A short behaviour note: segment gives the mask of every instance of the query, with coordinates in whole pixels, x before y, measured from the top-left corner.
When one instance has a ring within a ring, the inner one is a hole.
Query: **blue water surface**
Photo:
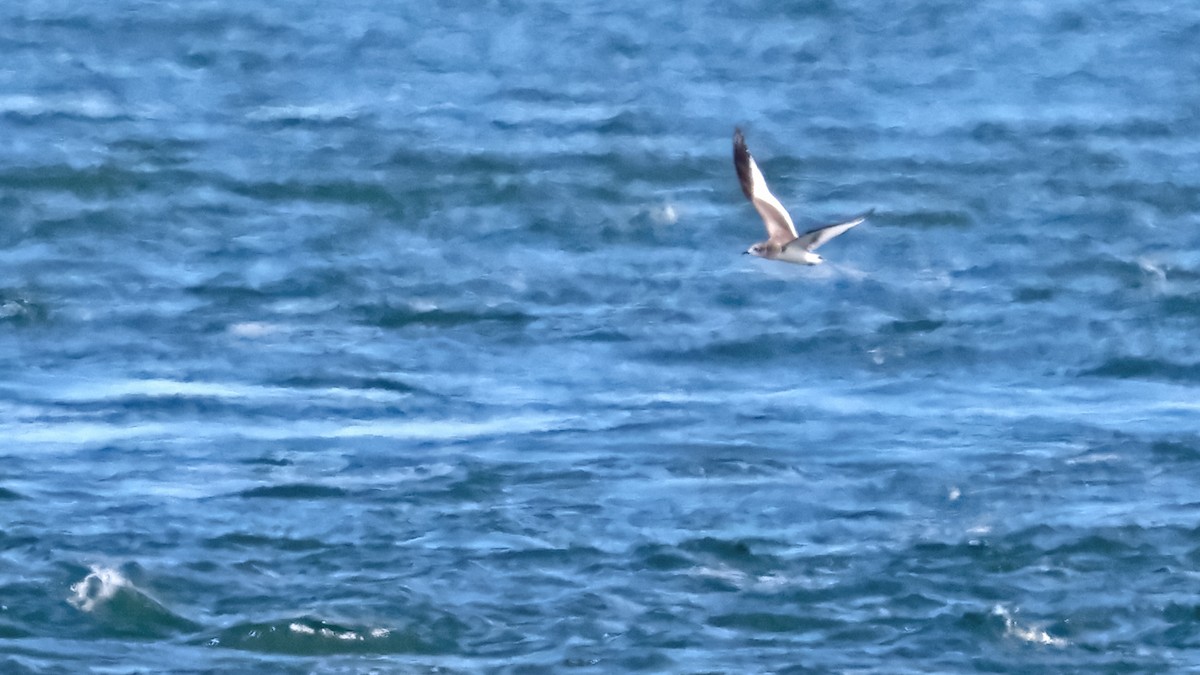
[[[28,2],[0,7],[0,549],[0,673],[619,673],[1191,672],[1200,662],[1200,397],[1200,5],[1184,2],[692,2],[505,0],[470,2]],[[804,228],[875,207],[872,218],[823,248],[824,266],[799,267],[740,255],[765,233],[736,183],[729,140],[739,125],[773,189]]]

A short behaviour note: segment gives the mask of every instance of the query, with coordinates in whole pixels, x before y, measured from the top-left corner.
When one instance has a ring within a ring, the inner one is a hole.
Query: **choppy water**
[[[0,8],[0,434],[0,673],[698,672],[1182,672],[1200,664],[1200,400],[1200,7],[1184,2],[798,3],[483,2],[473,3],[158,3],[123,0],[108,3],[22,2]],[[875,217],[823,249],[828,265],[804,269],[738,255],[763,233],[734,180],[729,135],[740,123],[775,190],[806,225],[876,206]]]

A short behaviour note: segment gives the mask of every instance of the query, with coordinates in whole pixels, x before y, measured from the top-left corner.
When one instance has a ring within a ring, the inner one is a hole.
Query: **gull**
[[[770,192],[764,177],[747,148],[741,130],[735,128],[733,140],[733,151],[734,163],[742,191],[762,217],[768,234],[768,240],[752,245],[745,253],[768,259],[800,264],[815,265],[822,262],[823,258],[813,252],[820,246],[862,222],[873,213],[873,209],[850,219],[819,227],[798,235],[790,215],[776,197]]]

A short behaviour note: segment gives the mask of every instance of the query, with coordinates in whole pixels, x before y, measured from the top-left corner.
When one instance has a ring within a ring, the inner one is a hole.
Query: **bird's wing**
[[[874,213],[874,208],[864,213],[847,220],[815,228],[800,235],[788,246],[800,246],[807,251],[814,251],[823,244],[861,223]]]
[[[734,153],[734,162],[740,185],[745,196],[749,199],[764,221],[768,235],[768,241],[782,245],[796,239],[797,234],[792,220],[786,209],[770,191],[762,174],[746,146],[741,129],[736,129],[733,141]]]

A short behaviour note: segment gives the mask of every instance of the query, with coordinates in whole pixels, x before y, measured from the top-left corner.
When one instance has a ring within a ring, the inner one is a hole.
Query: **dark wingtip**
[[[864,220],[870,217],[875,213],[876,209],[875,207],[871,207],[871,208],[846,219],[844,222],[855,220]]]
[[[857,221],[863,221],[871,217],[876,211],[875,207],[871,207],[871,208],[852,217],[847,219],[842,222]]]
[[[740,186],[747,199],[754,199],[751,190],[750,159],[750,155],[745,143],[743,133],[739,127],[735,127],[733,139],[733,158]]]

